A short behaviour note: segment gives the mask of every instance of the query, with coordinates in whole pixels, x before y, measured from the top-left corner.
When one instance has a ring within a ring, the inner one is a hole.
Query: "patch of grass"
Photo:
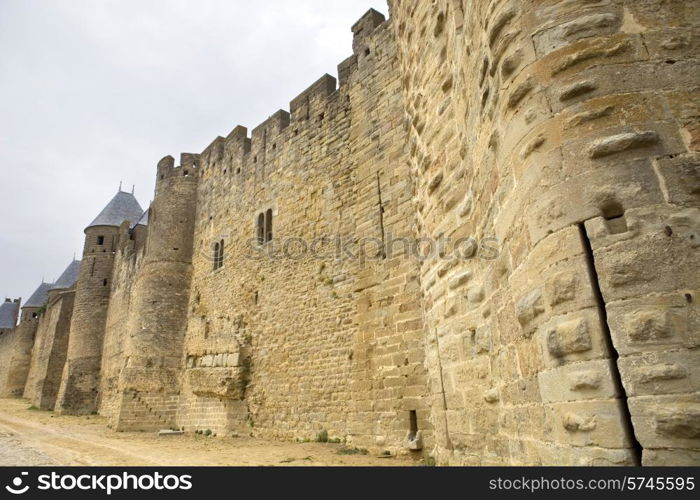
[[[317,434],[316,438],[316,442],[321,443],[328,443],[329,441],[328,432],[325,430],[323,430]]]
[[[208,430],[205,430],[203,434],[208,437],[212,435],[212,431],[210,429],[206,429]]]
[[[390,451],[389,450],[385,450],[382,452],[382,456],[388,457],[392,455]]]
[[[339,455],[368,455],[369,453],[370,452],[366,449],[360,448],[342,448],[337,451],[338,456]]]
[[[33,405],[29,407],[26,409],[29,411],[44,411],[37,407]]]

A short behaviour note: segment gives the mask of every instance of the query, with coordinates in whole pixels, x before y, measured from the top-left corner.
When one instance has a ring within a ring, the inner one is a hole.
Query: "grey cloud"
[[[82,251],[83,229],[114,195],[121,179],[127,189],[136,184],[136,195],[145,208],[152,196],[157,161],[167,154],[202,151],[217,135],[226,135],[238,123],[252,128],[279,108],[287,108],[290,100],[324,73],[335,73],[336,65],[351,53],[351,25],[370,7],[387,13],[385,0],[294,0],[271,0],[260,2],[221,0],[3,0],[0,4],[0,221],[0,295],[28,297],[43,277],[54,281],[75,254]]]

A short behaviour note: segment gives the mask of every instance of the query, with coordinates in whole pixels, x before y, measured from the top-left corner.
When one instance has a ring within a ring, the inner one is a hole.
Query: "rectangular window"
[[[269,242],[272,240],[273,236],[272,224],[273,220],[273,213],[271,209],[266,211],[265,222],[265,242]]]
[[[256,233],[258,244],[262,245],[271,241],[273,237],[273,213],[272,209],[268,209],[267,211],[259,214],[256,223]]]
[[[215,271],[223,267],[224,261],[224,240],[222,240],[214,244],[213,260],[214,264],[214,269]]]
[[[259,245],[265,244],[265,217],[262,213],[258,215],[256,228],[257,232],[257,240]]]
[[[99,246],[103,246],[105,241],[105,237],[103,236],[98,236],[97,239],[97,245]]]

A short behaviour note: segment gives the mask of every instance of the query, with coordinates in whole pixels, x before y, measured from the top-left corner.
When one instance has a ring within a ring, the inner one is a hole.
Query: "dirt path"
[[[0,466],[78,465],[91,466],[257,466],[408,466],[417,464],[409,458],[394,458],[386,459],[369,456],[337,454],[343,446],[329,444],[276,442],[250,438],[216,438],[192,435],[161,437],[151,433],[115,433],[106,428],[106,419],[99,417],[56,416],[51,412],[30,410],[28,401],[14,399],[0,399]]]

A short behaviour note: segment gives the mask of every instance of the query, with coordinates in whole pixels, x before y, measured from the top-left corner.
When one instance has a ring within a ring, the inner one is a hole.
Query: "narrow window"
[[[108,283],[108,281],[109,280],[105,279],[103,281],[103,286],[106,287]]]
[[[257,236],[258,244],[261,245],[265,242],[265,217],[262,213],[258,215],[257,224]]]
[[[622,234],[628,232],[628,227],[625,215],[625,211],[622,205],[615,201],[613,201],[603,206],[601,210],[606,221],[606,226],[610,234]]]
[[[97,245],[99,246],[103,246],[105,241],[105,237],[103,236],[98,236],[97,239]]]
[[[272,240],[273,234],[272,222],[273,214],[271,209],[266,211],[265,220],[265,242],[269,242]]]
[[[219,245],[218,264],[218,268],[222,268],[224,263],[224,240],[221,240],[220,244]]]
[[[214,253],[213,257],[214,265],[214,270],[220,269],[219,268],[219,261],[220,243],[215,243],[214,248]]]
[[[415,440],[418,432],[417,413],[416,409],[409,412],[409,440]]]

